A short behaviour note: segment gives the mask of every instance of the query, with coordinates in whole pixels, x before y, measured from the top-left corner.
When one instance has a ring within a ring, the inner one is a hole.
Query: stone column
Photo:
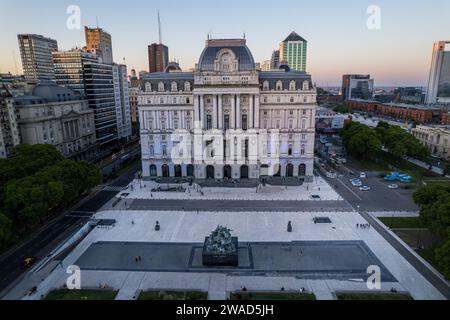
[[[217,95],[213,95],[213,120],[212,127],[213,129],[217,129],[218,127],[218,112],[217,107],[218,109],[217,100]]]
[[[249,114],[248,125],[248,129],[253,129],[254,127],[254,96],[252,95],[250,95],[249,104]]]
[[[219,95],[218,98],[219,99],[218,104],[219,111],[218,111],[219,129],[223,129],[223,120],[224,116],[223,111],[223,106],[222,95]]]
[[[231,116],[230,123],[231,121],[230,128],[231,129],[235,129],[235,122],[236,108],[235,101],[236,103],[235,96],[236,95],[232,95],[231,98]]]
[[[255,98],[255,103],[254,120],[254,126],[255,128],[259,128],[260,126],[260,99],[259,95],[256,95]]]
[[[205,122],[206,124],[205,117],[205,112],[204,99],[204,95],[201,95],[200,98],[200,119],[201,125],[200,127],[202,130],[205,129]]]
[[[236,129],[240,129],[241,127],[241,108],[240,99],[241,97],[239,93],[237,96],[237,97],[236,116]]]
[[[194,95],[194,128],[197,128],[197,124],[200,118],[199,109],[199,97],[198,95]]]

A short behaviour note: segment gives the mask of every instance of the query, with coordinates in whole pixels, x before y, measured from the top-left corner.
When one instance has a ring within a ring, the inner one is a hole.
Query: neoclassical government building
[[[315,126],[316,90],[308,73],[291,70],[284,64],[277,70],[263,72],[257,70],[252,54],[244,39],[209,39],[196,67],[193,72],[182,72],[176,64],[169,65],[166,72],[143,74],[141,78],[141,89],[137,95],[141,134],[143,176],[148,179],[160,177],[193,177],[197,179],[258,179],[269,176],[294,177],[308,181],[313,175]]]

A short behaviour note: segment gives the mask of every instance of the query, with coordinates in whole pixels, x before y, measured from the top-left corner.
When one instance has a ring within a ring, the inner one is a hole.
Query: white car
[[[372,189],[368,186],[363,186],[358,189],[361,191],[369,191]]]
[[[361,172],[360,174],[360,178],[363,179],[367,178],[367,174],[365,172]]]
[[[392,184],[388,186],[388,189],[397,189],[400,187],[396,184]]]
[[[363,185],[361,181],[353,181],[352,184],[354,187],[362,187]]]

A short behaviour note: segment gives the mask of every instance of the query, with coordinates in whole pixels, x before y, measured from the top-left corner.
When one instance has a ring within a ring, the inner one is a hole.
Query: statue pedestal
[[[214,267],[236,267],[239,265],[238,252],[238,237],[232,237],[232,241],[236,249],[232,252],[227,253],[223,253],[207,252],[207,243],[209,238],[207,237],[205,241],[203,249],[202,260],[203,266]]]

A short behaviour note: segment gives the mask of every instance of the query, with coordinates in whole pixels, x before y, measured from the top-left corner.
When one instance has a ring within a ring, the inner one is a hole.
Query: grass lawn
[[[426,178],[422,181],[424,182],[428,185],[436,185],[446,187],[450,187],[450,179],[443,177],[435,177],[431,178]]]
[[[185,291],[187,292],[179,291],[149,291],[145,292],[142,292],[137,300],[207,300],[207,296],[208,296],[207,292],[193,291]]]
[[[378,219],[387,226],[409,246],[414,249],[417,253],[437,270],[442,273],[442,269],[437,262],[435,258],[435,250],[436,248],[442,240],[439,236],[433,233],[429,230],[425,228],[418,217],[383,217]],[[412,229],[410,230],[404,230],[406,229]]]
[[[393,293],[336,293],[337,299],[340,300],[413,300],[413,299],[409,294]]]
[[[427,170],[412,163],[406,160],[398,158],[389,153],[381,151],[377,156],[381,160],[387,164],[391,165],[399,170],[408,174],[413,177],[414,181],[419,181],[425,178],[427,178],[426,174]],[[432,174],[433,177],[439,177],[435,174]]]
[[[103,290],[75,290],[62,289],[56,290],[50,292],[43,300],[114,300],[117,294],[117,291]]]
[[[283,292],[236,292],[231,294],[231,300],[271,300],[316,300],[315,294],[309,293],[305,293]]]
[[[418,229],[425,228],[425,227],[419,217],[380,217],[379,220],[388,227],[392,229]]]

